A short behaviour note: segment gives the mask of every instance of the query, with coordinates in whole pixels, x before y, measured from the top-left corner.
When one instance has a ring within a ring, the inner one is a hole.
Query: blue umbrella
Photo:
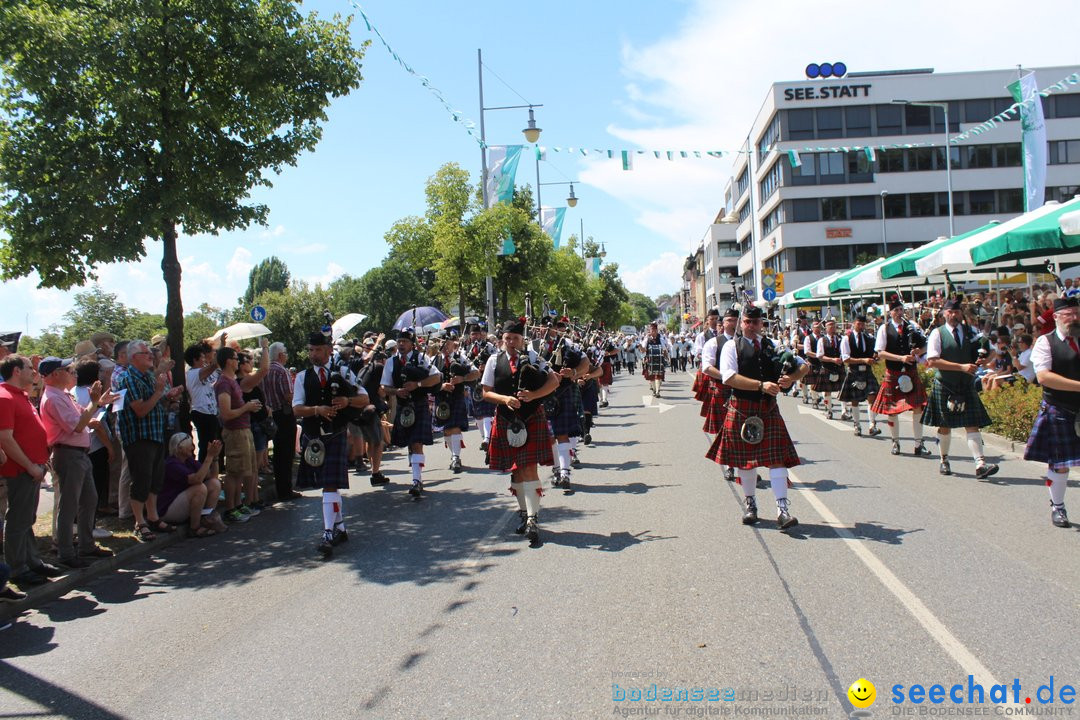
[[[435,307],[425,306],[410,309],[401,314],[395,323],[392,329],[399,330],[416,326],[422,327],[434,323],[441,323],[449,317]]]

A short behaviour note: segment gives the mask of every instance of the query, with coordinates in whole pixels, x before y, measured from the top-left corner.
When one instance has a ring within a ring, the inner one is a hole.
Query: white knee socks
[[[861,421],[861,405],[857,403],[852,403],[850,412],[851,411],[853,421],[857,426]]]
[[[524,489],[522,483],[512,483],[510,487],[511,493],[515,495],[520,512],[526,512],[527,508]]]
[[[889,429],[891,437],[894,442],[899,442],[899,427],[898,420],[895,416],[891,416],[888,422]]]
[[[947,460],[951,444],[951,431],[946,434],[938,434],[939,449],[939,453],[942,460],[943,461]]]
[[[489,441],[491,432],[493,417],[483,417],[482,420],[482,436],[484,441]]]
[[[782,504],[779,502],[787,498],[787,489],[788,472],[786,468],[771,468],[769,471],[770,482],[772,490],[777,501],[778,507]]]
[[[569,442],[557,442],[557,448],[559,467],[560,471],[565,471],[569,472],[571,466],[570,451],[571,446]]]
[[[1063,505],[1068,476],[1068,468],[1063,472],[1057,472],[1048,469],[1047,473],[1050,497],[1052,505],[1059,506]]]
[[[757,473],[755,468],[748,469],[742,468],[738,468],[737,473],[745,496],[753,498],[755,496]]]
[[[338,491],[323,492],[323,508],[324,530],[330,534],[336,526],[340,524],[343,526],[341,511],[342,498]]]
[[[601,402],[608,402],[608,387],[601,385]]]
[[[424,454],[410,454],[410,461],[412,472],[412,478],[414,483],[420,482],[422,470],[424,463]]]
[[[453,457],[459,457],[462,445],[462,436],[459,434],[453,434],[448,437],[450,449]]]
[[[578,446],[579,440],[579,436],[574,436],[570,438],[570,442],[571,450],[576,451]]]
[[[922,443],[923,439],[923,426],[921,422],[922,414],[922,410],[913,411],[913,438],[916,444]]]
[[[985,459],[981,431],[967,432],[967,443],[977,464],[980,465],[985,464]]]
[[[527,514],[532,517],[537,517],[540,509],[541,487],[540,481],[528,481],[519,484],[520,492],[525,496],[524,501],[526,506]]]

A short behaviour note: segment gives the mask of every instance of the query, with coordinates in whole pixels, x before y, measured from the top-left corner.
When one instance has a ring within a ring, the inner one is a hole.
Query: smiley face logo
[[[864,678],[860,678],[849,687],[847,695],[853,706],[860,709],[868,707],[873,704],[876,698],[876,689],[874,685]]]

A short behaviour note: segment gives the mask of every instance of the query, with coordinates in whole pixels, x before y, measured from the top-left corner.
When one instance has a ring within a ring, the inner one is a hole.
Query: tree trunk
[[[181,292],[181,267],[177,253],[177,234],[175,221],[166,221],[163,231],[163,259],[161,265],[167,293],[167,304],[165,317],[168,344],[174,364],[172,372],[172,387],[181,387],[184,383],[185,362],[183,353],[184,349],[183,310]],[[187,428],[189,420],[189,408],[186,394],[182,394],[178,421],[180,429]]]
[[[459,336],[463,336],[465,328],[465,301],[464,284],[461,273],[459,274],[458,289],[458,312],[457,316],[459,320]]]

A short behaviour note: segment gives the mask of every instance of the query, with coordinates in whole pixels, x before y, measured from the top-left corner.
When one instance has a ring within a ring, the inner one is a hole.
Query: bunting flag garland
[[[554,249],[558,250],[560,246],[562,229],[566,212],[566,207],[553,208],[549,207],[542,207],[540,213],[542,230],[552,238]]]
[[[633,155],[630,151],[622,150],[621,152],[622,166],[623,171],[629,171],[633,169]]]
[[[1024,107],[1030,112],[1038,102],[1041,106],[1041,98],[1047,97],[1055,92],[1062,92],[1068,90],[1070,85],[1074,86],[1080,83],[1080,73],[1073,73],[1067,77],[1049,86],[1030,95],[1025,91],[1025,99],[1016,102],[1011,106],[988,120],[964,132],[950,138],[951,143],[956,144],[994,129],[1010,117],[1020,112],[1023,117]]]
[[[798,151],[790,148],[787,152],[789,160],[791,167],[796,168],[801,166],[802,164]]]

